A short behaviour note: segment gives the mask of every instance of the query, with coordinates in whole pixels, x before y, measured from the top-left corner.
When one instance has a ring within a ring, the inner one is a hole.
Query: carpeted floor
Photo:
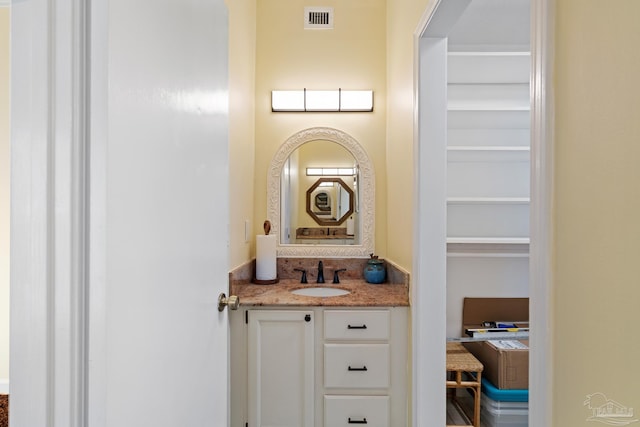
[[[9,396],[7,395],[0,395],[0,427],[8,427],[9,406],[8,403]]]

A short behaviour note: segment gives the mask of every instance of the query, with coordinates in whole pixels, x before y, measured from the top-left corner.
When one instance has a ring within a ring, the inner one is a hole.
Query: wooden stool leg
[[[474,389],[474,427],[480,427],[480,412],[481,404],[480,406],[481,390],[481,374],[479,371],[477,374],[477,379],[478,385]]]

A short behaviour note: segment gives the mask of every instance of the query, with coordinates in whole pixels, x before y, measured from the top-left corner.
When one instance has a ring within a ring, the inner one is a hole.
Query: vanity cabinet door
[[[293,311],[265,310],[248,310],[248,425],[254,427],[278,426],[283,427],[313,427],[314,423],[314,312],[310,310]]]

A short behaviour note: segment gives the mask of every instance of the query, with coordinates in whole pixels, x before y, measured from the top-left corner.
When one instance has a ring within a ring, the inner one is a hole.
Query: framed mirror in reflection
[[[351,187],[340,178],[320,178],[306,191],[306,206],[307,214],[313,218],[318,225],[325,226],[338,226],[344,223],[354,212],[354,192]]]
[[[279,148],[272,159],[267,176],[267,215],[273,226],[272,231],[277,237],[277,253],[279,257],[298,257],[347,258],[352,257],[367,258],[374,249],[375,191],[375,178],[372,162],[363,147],[352,137],[341,130],[325,127],[303,129],[289,137]]]

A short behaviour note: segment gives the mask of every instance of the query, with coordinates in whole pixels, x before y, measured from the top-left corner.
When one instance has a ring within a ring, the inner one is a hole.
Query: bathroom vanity
[[[256,262],[250,262],[231,272],[229,294],[239,297],[240,307],[230,313],[231,347],[231,425],[241,427],[352,427],[356,425],[379,427],[406,427],[408,418],[408,370],[409,274],[391,263],[386,263],[386,281],[381,284],[369,284],[363,279],[363,271],[375,246],[375,177],[372,162],[364,149],[353,137],[338,129],[320,127],[301,130],[287,139],[274,154],[267,177],[267,218],[276,237],[278,283],[266,285],[251,284]]]
[[[240,275],[231,275],[230,292],[240,298],[240,308],[231,314],[231,425],[255,427],[275,426],[334,427],[360,425],[382,427],[407,425],[408,380],[408,275],[390,265],[389,283],[377,285],[365,283],[358,269],[366,260],[325,260],[327,277],[332,278],[332,269],[350,267],[339,283],[316,283],[316,272],[308,271],[309,283],[302,284],[294,266],[317,264],[317,260],[286,260],[278,259],[280,282],[272,285],[254,285]],[[338,289],[349,293],[337,296],[307,296],[293,293],[300,289],[309,289],[313,295],[316,288],[333,290]]]

